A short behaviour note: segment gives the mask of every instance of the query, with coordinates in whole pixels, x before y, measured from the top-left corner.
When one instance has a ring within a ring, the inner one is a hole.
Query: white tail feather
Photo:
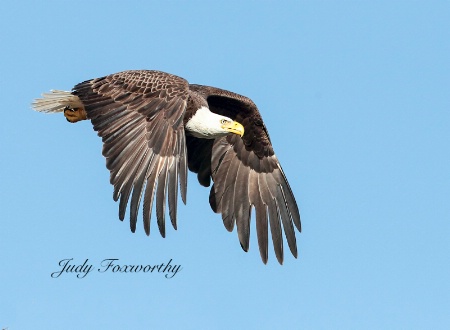
[[[52,90],[48,93],[42,93],[43,98],[35,99],[32,104],[32,108],[36,111],[47,113],[52,113],[63,112],[66,107],[73,108],[71,109],[80,108],[84,108],[79,98],[75,95],[68,91]]]

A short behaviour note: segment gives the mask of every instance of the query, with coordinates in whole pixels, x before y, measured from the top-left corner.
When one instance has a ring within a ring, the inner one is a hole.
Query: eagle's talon
[[[80,108],[70,108],[68,105],[64,110],[64,115],[67,120],[68,121],[72,123],[87,119],[86,113],[85,113],[84,109]]]

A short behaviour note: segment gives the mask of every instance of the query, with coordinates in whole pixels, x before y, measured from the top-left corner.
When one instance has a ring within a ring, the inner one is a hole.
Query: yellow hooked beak
[[[238,135],[241,137],[244,135],[244,129],[243,125],[235,121],[229,122],[231,121],[228,121],[221,125],[222,128],[230,132]]]

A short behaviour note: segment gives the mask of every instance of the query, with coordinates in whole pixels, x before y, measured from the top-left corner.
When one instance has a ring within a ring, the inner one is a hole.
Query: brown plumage
[[[292,254],[297,258],[297,250],[294,225],[300,232],[301,228],[299,211],[293,194],[272,147],[268,133],[256,106],[249,98],[217,88],[190,84],[182,78],[164,72],[144,71],[126,71],[83,82],[75,86],[71,96],[65,95],[66,111],[69,104],[79,104],[103,141],[103,154],[106,158],[106,165],[111,174],[110,181],[114,188],[113,199],[119,202],[119,218],[123,221],[129,203],[131,231],[135,232],[140,202],[143,196],[143,215],[145,232],[149,236],[152,205],[155,200],[157,222],[161,236],[165,236],[166,200],[173,228],[177,228],[176,208],[179,186],[182,200],[186,204],[187,169],[197,173],[199,182],[204,186],[209,186],[213,182],[210,193],[210,204],[214,212],[221,213],[225,227],[231,232],[236,224],[241,247],[248,252],[249,245],[251,208],[255,209],[257,234],[261,258],[265,264],[268,258],[268,224],[270,229],[276,256],[279,262],[283,263],[283,229]],[[185,127],[200,107],[207,107],[212,112],[232,119],[244,126],[244,135],[230,134],[212,139],[194,137]],[[49,101],[42,99],[34,102],[34,108],[39,111],[50,112],[61,111],[63,102],[59,108]],[[74,111],[73,105],[68,111]]]

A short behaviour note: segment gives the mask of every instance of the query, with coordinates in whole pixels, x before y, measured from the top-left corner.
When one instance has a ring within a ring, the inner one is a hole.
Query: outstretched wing
[[[167,197],[170,217],[174,228],[176,229],[176,217],[178,186],[180,181],[182,201],[186,202],[187,172],[186,145],[183,121],[188,95],[188,83],[180,77],[157,71],[125,71],[104,77],[83,82],[75,86],[73,94],[79,97],[85,108],[87,115],[103,142],[103,154],[106,158],[106,165],[110,172],[110,181],[114,186],[113,200],[119,200],[119,219],[124,220],[127,204],[130,199],[130,225],[132,232],[135,232],[138,212],[141,197],[144,196],[143,216],[145,233],[149,235],[153,200],[156,194],[156,214],[160,234],[165,237],[165,206]]]
[[[190,85],[190,89],[199,93],[206,98],[211,111],[228,117],[241,123],[245,127],[245,132],[242,138],[234,134],[217,139],[213,142],[203,141],[189,136],[187,142],[189,156],[193,150],[196,155],[203,154],[203,158],[189,159],[189,167],[192,171],[197,172],[200,183],[209,187],[210,176],[214,182],[210,194],[210,203],[213,210],[222,214],[222,219],[227,230],[232,231],[236,222],[239,239],[242,247],[246,252],[249,247],[250,224],[251,208],[255,207],[258,243],[262,260],[266,264],[268,257],[268,226],[269,222],[276,256],[281,265],[283,261],[283,249],[282,226],[292,254],[297,258],[297,250],[295,232],[293,224],[301,231],[300,214],[293,194],[279,162],[273,150],[268,133],[256,106],[250,99],[234,93],[211,87],[196,85]]]

